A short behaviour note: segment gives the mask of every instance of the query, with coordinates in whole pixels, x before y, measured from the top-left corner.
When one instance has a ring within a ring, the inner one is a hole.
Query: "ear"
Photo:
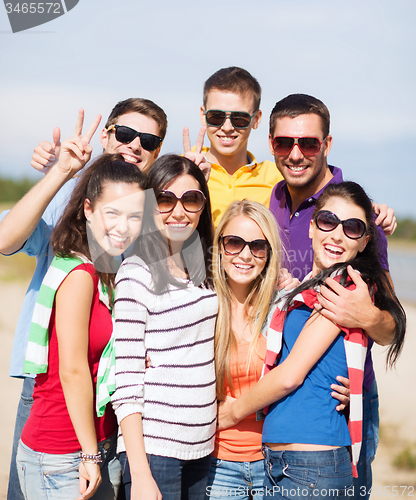
[[[200,118],[202,126],[203,126],[207,127],[205,115],[205,107],[203,106],[201,106],[200,111]]]
[[[358,251],[359,253],[363,251],[365,248],[371,236],[367,235],[363,239],[360,245],[360,247]]]
[[[312,239],[313,239],[313,233],[314,225],[314,221],[315,220],[311,219],[309,229],[309,238]]]
[[[107,147],[108,141],[108,132],[105,130],[107,129],[103,129],[100,135],[100,141],[102,146],[104,150],[105,151]]]
[[[87,197],[84,201],[84,214],[87,220],[89,221],[92,215],[91,203],[89,199]]]
[[[326,139],[324,145],[324,157],[327,157],[332,147],[333,137],[329,134]]]
[[[257,129],[261,122],[262,115],[262,111],[260,110],[258,110],[253,118],[253,122],[252,129]]]
[[[275,153],[272,146],[273,139],[272,135],[269,134],[268,138],[269,144],[269,149],[272,155],[275,156]]]

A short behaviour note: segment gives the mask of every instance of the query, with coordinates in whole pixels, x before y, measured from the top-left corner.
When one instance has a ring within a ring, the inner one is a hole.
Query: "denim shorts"
[[[274,451],[264,445],[263,450],[265,458],[265,496],[283,499],[300,500],[319,498],[349,498],[349,490],[352,485],[352,469],[350,455],[346,447],[322,451]]]
[[[20,484],[25,500],[73,500],[79,497],[79,475],[78,471],[81,460],[78,452],[66,454],[51,454],[33,451],[20,440],[18,448],[16,461]],[[103,461],[100,465],[102,481],[93,498],[100,500],[116,500],[121,480],[121,469],[116,453],[116,433],[112,437],[99,443],[97,448],[102,455]]]
[[[254,500],[262,500],[264,493],[263,485],[265,476],[264,467],[264,460],[249,462],[226,461],[213,457],[211,459],[211,465],[206,494],[206,500],[210,499],[215,500],[224,500],[232,498],[237,498],[240,500],[249,500],[250,497]]]

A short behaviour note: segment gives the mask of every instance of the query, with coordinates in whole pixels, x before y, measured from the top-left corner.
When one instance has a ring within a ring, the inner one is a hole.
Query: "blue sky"
[[[145,2],[141,0],[80,0],[78,5],[65,15],[45,25],[20,33],[12,34],[4,6],[0,5],[0,106],[3,124],[0,136],[0,175],[16,178],[26,176],[36,179],[40,176],[29,166],[33,149],[41,139],[51,139],[53,126],[61,126],[64,139],[72,135],[78,109],[84,107],[88,123],[100,112],[105,118],[117,101],[133,96],[150,98],[164,108],[168,115],[169,125],[162,152],[181,152],[183,126],[190,126],[193,141],[197,137],[203,82],[218,68],[234,65],[245,67],[258,79],[263,89],[263,122],[250,138],[249,148],[259,160],[272,159],[267,147],[268,117],[275,102],[290,93],[299,92],[315,95],[326,103],[331,113],[334,145],[328,160],[343,169],[345,178],[359,181],[374,199],[394,207],[398,215],[416,217],[416,203],[412,202],[416,185],[416,101],[415,97],[416,81],[416,3],[412,0],[313,0],[241,0],[200,2],[187,0]],[[93,146],[96,153],[100,152],[99,141],[94,137]]]

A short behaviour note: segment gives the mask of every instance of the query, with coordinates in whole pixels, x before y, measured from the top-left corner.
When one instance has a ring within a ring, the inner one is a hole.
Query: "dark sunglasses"
[[[207,125],[215,127],[221,127],[225,122],[227,118],[229,118],[234,128],[244,129],[249,127],[252,118],[256,113],[255,111],[251,116],[248,112],[238,111],[229,111],[212,109],[205,112],[205,116]]]
[[[352,218],[341,221],[337,216],[337,215],[327,210],[323,210],[318,212],[314,219],[316,225],[321,231],[328,232],[332,231],[340,224],[342,224],[344,233],[348,238],[353,239],[358,239],[362,237],[366,232],[367,228],[365,223],[361,220],[356,218]]]
[[[158,211],[161,213],[168,213],[173,211],[179,201],[180,201],[185,211],[191,213],[196,213],[200,211],[204,208],[206,201],[205,195],[200,190],[187,190],[179,198],[172,191],[162,191],[157,198]]]
[[[255,240],[248,242],[238,236],[231,235],[227,236],[221,236],[221,239],[225,253],[231,255],[239,255],[248,244],[251,254],[256,258],[264,259],[267,258],[269,254],[270,246],[267,240],[261,239]]]
[[[280,155],[288,155],[292,150],[296,143],[304,155],[309,156],[316,155],[321,149],[323,142],[325,142],[326,138],[321,142],[318,138],[314,137],[284,137],[276,136],[272,142],[272,147],[275,152]]]
[[[117,141],[124,144],[128,144],[132,142],[136,137],[139,137],[141,145],[145,150],[150,151],[154,151],[161,145],[162,139],[155,135],[148,133],[139,132],[129,127],[121,125],[112,125],[105,130],[108,132],[114,129],[115,131],[115,137]]]

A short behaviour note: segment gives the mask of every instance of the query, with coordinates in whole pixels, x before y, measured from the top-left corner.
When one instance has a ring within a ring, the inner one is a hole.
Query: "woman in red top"
[[[17,467],[22,490],[27,500],[50,499],[69,500],[95,498],[102,500],[116,499],[121,473],[115,451],[116,445],[117,421],[111,408],[99,419],[95,414],[95,390],[99,360],[112,332],[112,323],[110,309],[114,275],[114,257],[120,255],[134,242],[141,230],[146,179],[137,167],[124,161],[120,155],[103,155],[85,171],[78,183],[59,223],[53,231],[51,241],[55,257],[51,267],[70,262],[73,269],[59,279],[50,317],[48,363],[47,372],[37,375],[34,393],[34,403],[28,420],[23,430],[17,456]],[[59,163],[55,168],[68,166],[73,162],[86,163],[89,146],[71,139],[63,143]],[[56,276],[48,272],[47,277]]]

